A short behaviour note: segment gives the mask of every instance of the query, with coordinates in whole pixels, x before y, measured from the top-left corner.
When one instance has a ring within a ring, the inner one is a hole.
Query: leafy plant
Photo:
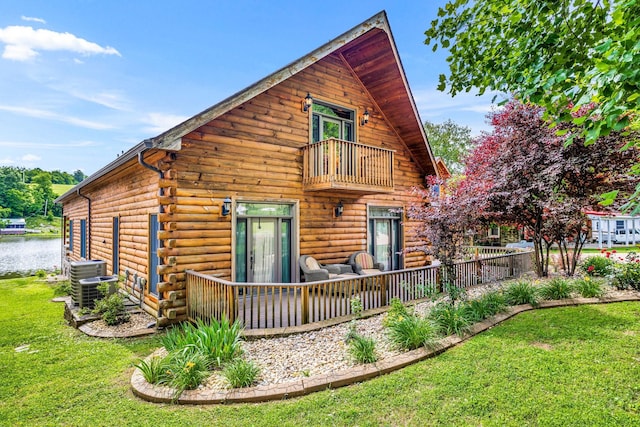
[[[626,258],[626,262],[616,264],[613,270],[612,284],[618,289],[629,289],[640,290],[640,258],[634,253],[629,253]]]
[[[579,293],[582,297],[589,298],[599,297],[603,295],[604,291],[602,287],[602,283],[598,280],[595,280],[587,276],[583,278],[575,280],[573,284],[574,289]]]
[[[511,305],[530,304],[534,307],[538,305],[538,297],[536,288],[530,283],[526,281],[519,281],[510,285],[504,290],[504,294],[507,304]]]
[[[351,340],[358,335],[357,332],[357,321],[361,316],[363,308],[361,300],[359,296],[354,296],[350,301],[351,311],[354,317],[349,324],[349,328],[347,333],[346,342]]]
[[[254,384],[260,372],[259,368],[255,363],[239,358],[237,358],[226,364],[223,370],[223,374],[232,387],[237,388],[247,387]]]
[[[471,323],[466,308],[466,304],[455,305],[442,303],[434,306],[430,311],[429,316],[433,321],[439,333],[446,336],[454,334],[461,336],[468,332]]]
[[[162,338],[162,343],[168,351],[196,352],[202,355],[206,358],[208,366],[220,366],[224,363],[233,359],[241,353],[241,334],[243,329],[240,322],[236,321],[232,325],[225,316],[220,322],[216,319],[212,319],[208,325],[201,320],[198,320],[195,325],[190,323],[184,323],[180,326],[172,329]]]
[[[470,300],[464,305],[465,317],[472,323],[479,322],[485,319],[505,310],[507,306],[503,295],[498,292],[493,291],[484,295],[478,299]]]
[[[572,290],[571,282],[569,280],[562,278],[554,278],[543,285],[539,290],[539,294],[543,299],[548,300],[556,300],[569,298],[571,294]]]
[[[374,363],[377,359],[377,355],[375,350],[375,346],[376,342],[373,338],[366,338],[361,335],[357,334],[353,336],[349,342],[349,351],[352,356],[357,362],[362,363]]]
[[[580,265],[580,269],[586,274],[590,276],[596,276],[605,277],[611,273],[611,269],[615,262],[611,259],[606,257],[600,256],[589,256],[582,261]]]
[[[128,312],[124,303],[124,296],[117,293],[115,293],[104,298],[95,301],[95,306],[92,312],[94,314],[100,315],[107,325],[112,326],[128,322],[130,318],[130,313]]]
[[[133,365],[141,371],[146,381],[151,384],[160,384],[168,382],[170,378],[166,372],[171,372],[168,358],[154,356],[147,360],[142,360],[137,364]]]
[[[47,275],[46,271],[42,269],[40,269],[35,272],[36,277],[37,277],[41,279],[45,278]]]
[[[69,280],[66,280],[58,282],[54,288],[54,295],[57,296],[66,296],[71,295],[72,288]]]
[[[210,376],[210,372],[207,363],[207,359],[201,354],[197,352],[183,351],[177,351],[172,353],[168,356],[169,362],[168,368],[166,372],[169,377],[168,385],[175,389],[174,399],[177,399],[184,390],[189,390],[197,388],[204,380]]]
[[[433,345],[436,335],[436,331],[434,326],[428,318],[424,318],[414,315],[410,315],[390,324],[387,333],[388,337],[393,344],[404,350],[410,350],[425,346]]]
[[[393,323],[399,320],[401,320],[411,315],[408,308],[405,306],[399,298],[392,298],[390,302],[390,307],[382,321],[383,326],[388,327]]]

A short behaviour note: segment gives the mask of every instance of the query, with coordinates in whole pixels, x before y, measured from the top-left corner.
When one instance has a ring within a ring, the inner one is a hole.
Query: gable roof
[[[385,11],[382,11],[362,23],[308,54],[255,83],[159,135],[141,142],[55,200],[59,202],[76,193],[84,187],[148,150],[153,148],[172,151],[180,150],[182,137],[280,83],[329,55],[337,53],[367,91],[375,103],[375,107],[385,118],[408,149],[416,165],[426,175],[439,173],[402,66],[389,25]]]

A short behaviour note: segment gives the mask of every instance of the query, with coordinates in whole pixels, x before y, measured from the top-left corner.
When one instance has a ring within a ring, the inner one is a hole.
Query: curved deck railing
[[[247,329],[269,329],[290,327],[327,320],[351,314],[350,300],[356,296],[360,297],[364,310],[385,307],[392,298],[398,298],[404,302],[421,299],[433,294],[437,290],[441,274],[439,265],[384,272],[379,274],[303,283],[237,283],[187,270],[186,274],[187,294],[187,315],[190,320],[201,319],[206,321],[212,318],[221,319],[224,315],[232,321],[239,319]],[[461,289],[481,284],[518,277],[532,268],[531,252],[515,252],[509,254],[490,256],[457,263],[455,285]]]

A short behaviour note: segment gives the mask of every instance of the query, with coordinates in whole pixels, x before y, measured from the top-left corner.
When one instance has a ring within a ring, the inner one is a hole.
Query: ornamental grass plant
[[[387,335],[390,341],[397,347],[404,350],[412,350],[424,346],[429,347],[434,345],[437,335],[436,328],[429,318],[423,317],[416,315],[409,315],[405,317],[399,317],[387,326]]]
[[[359,334],[354,334],[348,342],[349,352],[355,361],[359,363],[372,363],[377,361],[378,357],[376,353],[376,341],[372,338],[365,337]]]
[[[456,304],[446,303],[438,303],[430,310],[429,317],[433,322],[438,333],[444,336],[456,334],[454,335],[462,336],[468,332],[472,322],[469,317],[467,307],[469,306],[465,303]]]
[[[574,280],[573,285],[574,290],[578,293],[585,298],[594,298],[601,297],[604,293],[603,284],[601,279],[593,278],[588,276]]]
[[[259,367],[254,363],[241,358],[236,358],[224,366],[222,373],[229,383],[232,388],[241,388],[248,387],[254,384],[260,373]]]
[[[532,304],[531,305],[537,308],[539,300],[538,291],[530,282],[523,280],[510,284],[503,292],[506,303],[510,305]]]
[[[558,300],[563,299],[570,298],[571,294],[573,290],[572,283],[570,280],[560,277],[556,277],[546,282],[539,288],[538,293],[542,299],[547,300]]]

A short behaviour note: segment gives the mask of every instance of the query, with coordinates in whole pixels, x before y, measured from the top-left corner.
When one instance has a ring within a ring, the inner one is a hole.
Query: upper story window
[[[312,109],[312,142],[317,142],[333,138],[346,141],[354,141],[354,119],[355,115],[354,111],[346,108],[314,101]]]

